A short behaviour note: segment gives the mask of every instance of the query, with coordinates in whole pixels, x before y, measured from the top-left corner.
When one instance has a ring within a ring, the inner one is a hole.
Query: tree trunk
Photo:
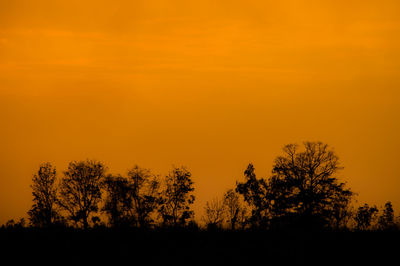
[[[85,230],[88,229],[88,223],[87,218],[89,217],[86,216],[84,217],[83,218],[83,225]]]

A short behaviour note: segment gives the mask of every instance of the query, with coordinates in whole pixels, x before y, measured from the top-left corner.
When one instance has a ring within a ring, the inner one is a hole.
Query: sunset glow
[[[259,176],[269,177],[274,158],[281,154],[282,145],[307,141],[323,141],[335,149],[344,168],[340,175],[358,195],[356,200],[381,206],[390,199],[397,211],[400,207],[400,175],[398,170],[400,142],[400,2],[396,0],[301,1],[237,0],[222,1],[144,0],[85,1],[15,0],[0,3],[0,225],[11,218],[24,217],[32,203],[31,180],[40,163],[49,162],[56,166],[59,178],[70,161],[92,159],[104,162],[109,172],[125,174],[136,164],[164,177],[173,165],[187,167],[192,173],[197,198],[195,203],[196,219],[201,215],[205,202],[234,187],[236,180],[241,180],[248,162],[253,163]]]

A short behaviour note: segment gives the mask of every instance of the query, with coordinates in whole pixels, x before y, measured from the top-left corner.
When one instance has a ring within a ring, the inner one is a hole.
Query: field
[[[13,265],[146,265],[284,265],[288,264],[297,265],[307,265],[311,264],[326,265],[382,265],[397,264],[400,244],[400,232],[394,232],[267,232],[255,231],[195,231],[179,230],[149,231],[98,229],[83,231],[70,229],[50,230],[24,229],[2,229],[0,232],[2,260],[10,259]]]

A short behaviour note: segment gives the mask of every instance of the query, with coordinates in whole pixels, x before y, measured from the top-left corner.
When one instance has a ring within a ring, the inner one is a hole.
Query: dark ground
[[[0,229],[1,248],[0,253],[3,262],[11,258],[9,263],[1,265],[176,265],[308,265],[397,265],[400,260],[400,232],[311,232],[237,232],[221,231],[217,232],[197,231],[155,231],[115,230],[107,229],[83,231],[65,229],[41,230],[25,228],[21,229]]]

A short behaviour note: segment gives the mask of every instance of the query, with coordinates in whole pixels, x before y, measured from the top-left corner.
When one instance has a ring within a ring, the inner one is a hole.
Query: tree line
[[[32,180],[33,206],[28,212],[30,223],[33,227],[70,226],[86,229],[90,226],[105,225],[99,214],[103,214],[107,217],[108,225],[112,227],[136,227],[147,228],[155,226],[156,221],[160,220],[163,226],[181,227],[186,225],[195,213],[190,209],[195,199],[193,193],[194,189],[190,171],[182,167],[174,167],[163,180],[152,174],[149,169],[142,168],[137,165],[130,169],[126,177],[119,175],[106,174],[106,168],[103,163],[91,160],[84,161],[74,161],[70,163],[61,180],[57,183],[56,168],[49,163],[42,164]]]
[[[244,173],[244,180],[236,182],[236,186],[226,191],[221,198],[216,198],[206,203],[202,220],[208,229],[227,229],[234,230],[257,229],[271,230],[288,229],[371,230],[398,230],[400,224],[396,221],[392,204],[389,200],[382,210],[367,204],[355,208],[353,202],[356,194],[343,182],[336,175],[342,168],[337,155],[328,145],[321,142],[304,142],[302,148],[295,143],[284,146],[282,155],[275,159],[271,175],[268,179],[256,177],[254,165],[250,163]],[[71,161],[59,181],[56,169],[51,163],[42,163],[32,179],[33,204],[28,212],[29,226],[38,228],[59,227],[73,227],[86,229],[90,227],[141,228],[198,227],[192,207],[195,200],[194,191],[194,184],[191,173],[184,167],[175,167],[163,178],[153,174],[147,169],[135,166],[129,170],[126,176],[107,174],[105,165],[97,160]],[[12,219],[4,227],[25,227],[25,220],[15,223]]]

